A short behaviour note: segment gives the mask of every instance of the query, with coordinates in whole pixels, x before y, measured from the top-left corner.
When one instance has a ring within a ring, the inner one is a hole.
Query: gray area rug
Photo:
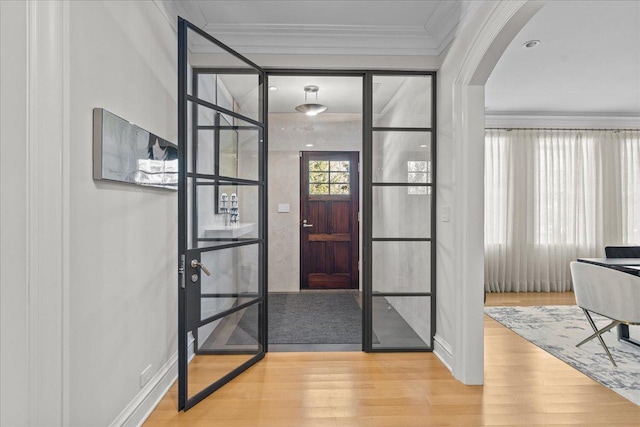
[[[613,367],[604,350],[596,338],[579,347],[574,346],[593,332],[581,309],[576,306],[533,306],[531,307],[485,307],[485,313],[497,321],[539,347],[636,404],[640,406],[640,348],[617,340],[617,333],[615,329],[602,335],[618,367]],[[607,318],[594,315],[594,320],[599,328],[611,322]],[[630,327],[630,334],[632,338],[640,339],[640,327]]]
[[[268,323],[269,343],[274,344],[359,344],[362,340],[362,312],[355,298],[355,293],[337,293],[304,292],[295,294],[269,294],[269,314]],[[257,332],[257,310],[247,310],[226,343],[233,345],[251,344],[256,342]]]

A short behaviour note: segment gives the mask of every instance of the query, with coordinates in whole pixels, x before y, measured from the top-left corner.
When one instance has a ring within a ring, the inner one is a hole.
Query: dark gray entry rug
[[[268,323],[269,343],[274,344],[359,344],[362,340],[362,312],[356,300],[356,293],[312,292],[302,292],[293,294],[269,294],[268,300],[269,308]],[[228,340],[227,344],[238,345],[255,343],[257,335],[257,310],[247,310]]]
[[[614,368],[596,338],[579,347],[574,346],[579,342],[593,333],[581,309],[577,306],[532,306],[530,307],[485,307],[485,313],[514,332],[566,363],[636,404],[640,406],[640,348],[618,340],[615,329],[602,335],[618,367]],[[611,322],[602,316],[592,315],[599,328]],[[631,326],[630,331],[632,338],[640,338],[640,327]]]

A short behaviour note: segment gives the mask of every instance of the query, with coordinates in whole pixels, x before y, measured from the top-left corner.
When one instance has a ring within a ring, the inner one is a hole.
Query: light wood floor
[[[177,392],[175,384],[146,422],[147,426],[334,426],[454,426],[581,425],[600,425],[605,426],[640,425],[640,408],[562,362],[485,316],[485,386],[465,386],[453,379],[450,373],[432,353],[385,353],[369,354],[357,352],[315,353],[269,353],[264,360],[187,412],[177,413]],[[488,294],[487,305],[532,305],[575,304],[573,294],[520,294]]]

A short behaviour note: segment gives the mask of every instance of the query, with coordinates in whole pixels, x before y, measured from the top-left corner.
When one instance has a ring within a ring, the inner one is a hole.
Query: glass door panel
[[[258,244],[249,244],[251,245],[238,246],[212,251],[203,252],[201,258],[202,264],[213,266],[210,270],[211,276],[203,275],[200,281],[200,300],[201,304],[200,321],[206,321],[234,307],[253,302],[260,297],[259,282],[259,261]]]
[[[402,182],[431,183],[433,178],[431,168],[432,158],[430,149],[431,145],[431,132],[400,132],[378,131],[373,133],[372,150],[373,171],[372,182]]]
[[[210,103],[215,104],[227,110],[238,112],[244,116],[257,121],[261,121],[259,104],[261,101],[259,74],[246,74],[230,73],[222,71],[217,73],[204,72],[206,73],[196,73],[197,91],[198,97]],[[230,65],[227,67],[242,67],[242,64]],[[223,67],[220,65],[215,68]]]
[[[187,410],[265,356],[266,322],[265,182],[266,166],[264,108],[264,71],[186,21],[179,19],[179,154],[180,170],[179,195],[179,248],[181,277],[179,287],[179,409]]]
[[[200,174],[211,175],[218,174],[222,177],[236,178],[254,181],[259,181],[260,148],[262,144],[262,128],[251,122],[227,115],[206,106],[198,105],[194,102],[187,103],[197,114],[197,139],[194,144],[197,149],[196,163],[196,171]]]
[[[260,127],[248,122],[235,118],[232,125],[227,120],[225,115],[205,107],[197,106],[199,112],[198,117],[206,117],[206,125],[198,121],[194,144],[197,150],[195,169],[198,174],[207,175],[216,175],[216,167],[219,167],[219,175],[223,177],[236,178],[255,181],[259,179],[260,150],[262,137],[262,132]],[[195,165],[191,164],[187,172],[192,172]],[[188,102],[189,106],[197,107],[194,102]]]
[[[431,206],[432,202],[431,187],[425,186],[404,186],[373,186],[372,193],[373,214],[372,218],[373,238],[431,238]]]
[[[373,262],[372,275],[372,286],[373,294],[380,293],[390,294],[395,293],[426,293],[431,292],[431,243],[427,241],[374,241],[372,248],[372,258]]]
[[[194,224],[193,232],[199,248],[213,246],[226,245],[230,243],[258,239],[260,230],[259,226],[260,210],[260,190],[257,186],[235,183],[227,181],[219,181],[203,179],[197,182],[194,203],[194,210],[197,214],[192,220]]]
[[[433,84],[435,73],[390,73],[368,74],[369,106],[368,132],[371,143],[364,146],[365,170],[365,223],[365,284],[365,349],[369,351],[432,351],[435,331],[435,288],[434,284],[435,228],[434,219],[435,203],[435,128],[433,130],[435,97]]]
[[[216,148],[217,135],[213,130],[201,129],[197,133],[197,137],[196,142],[198,155],[195,167],[199,174],[210,175],[215,175],[215,166],[218,159],[218,154]]]
[[[373,96],[373,127],[396,128],[432,128],[432,115],[434,108],[433,97],[434,93],[433,76],[429,74],[419,75],[420,74],[404,75],[400,74],[386,75],[373,75],[372,80],[373,87],[378,87]]]
[[[196,398],[213,384],[223,382],[232,372],[245,364],[249,364],[264,351],[259,334],[260,320],[259,313],[262,309],[263,304],[253,304],[238,310],[227,310],[228,314],[203,323],[187,332],[188,338],[193,354],[188,364],[188,376],[187,399]]]
[[[372,309],[373,349],[401,350],[430,350],[432,333],[431,322],[431,298],[414,296],[409,297],[388,295],[384,296],[374,295]]]
[[[185,39],[188,38],[184,57],[184,61],[188,71],[210,69],[215,71],[202,74],[195,73],[185,76],[185,84],[184,93],[190,96],[196,96],[199,88],[202,94],[197,96],[205,102],[217,105],[228,110],[233,110],[229,106],[234,102],[244,101],[247,93],[255,93],[257,98],[262,98],[259,87],[262,82],[260,78],[262,69],[249,60],[187,21],[181,19],[186,25]],[[239,72],[232,74],[230,79],[241,80],[245,85],[242,90],[243,97],[238,93],[234,93],[233,97],[224,98],[231,89],[226,85],[219,85],[220,78],[217,71],[228,70],[233,69]],[[254,104],[255,113],[261,113],[262,107]],[[208,83],[206,91],[202,92],[202,82]],[[257,114],[252,118],[261,122],[262,117]],[[238,77],[243,75],[254,76],[256,78],[246,77]]]

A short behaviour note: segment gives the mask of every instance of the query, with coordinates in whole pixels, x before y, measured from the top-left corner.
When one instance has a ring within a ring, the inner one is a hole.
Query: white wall
[[[62,190],[66,178],[64,153],[68,151],[66,132],[62,118],[66,114],[63,41],[66,34],[61,24],[65,11],[61,3],[46,2],[2,4],[2,194],[1,222],[2,244],[2,393],[1,397],[2,420],[31,425],[60,425],[64,417],[62,370],[65,338],[63,305],[66,274],[65,261],[67,257],[62,231],[65,221],[66,200]]]
[[[437,270],[437,315],[436,352],[451,368],[455,377],[466,384],[481,384],[483,380],[483,299],[484,263],[484,84],[503,51],[520,29],[543,6],[543,1],[508,1],[473,3],[474,12],[467,15],[447,53],[438,76],[438,144],[437,195],[438,217],[445,206],[451,208],[451,222],[438,222],[436,266]]]
[[[92,108],[102,107],[169,141],[177,142],[177,36],[153,2],[69,2],[70,54],[70,151],[69,156],[70,178],[68,192],[70,197],[69,262],[69,424],[78,426],[110,424],[140,392],[140,373],[151,364],[155,376],[177,352],[177,192],[92,180]]]
[[[27,183],[28,170],[27,137],[27,76],[25,68],[28,55],[26,36],[27,32],[28,12],[27,4],[20,2],[0,2],[0,101],[0,379],[0,425],[13,426],[27,425],[29,417],[28,406],[29,393],[28,334],[28,285],[26,262],[28,258]]]
[[[300,176],[299,169],[299,151],[292,150],[290,151],[269,151],[269,201],[268,212],[269,218],[268,239],[268,283],[270,292],[298,292],[300,287],[300,198],[298,185]],[[278,204],[289,204],[290,212],[278,213]]]

